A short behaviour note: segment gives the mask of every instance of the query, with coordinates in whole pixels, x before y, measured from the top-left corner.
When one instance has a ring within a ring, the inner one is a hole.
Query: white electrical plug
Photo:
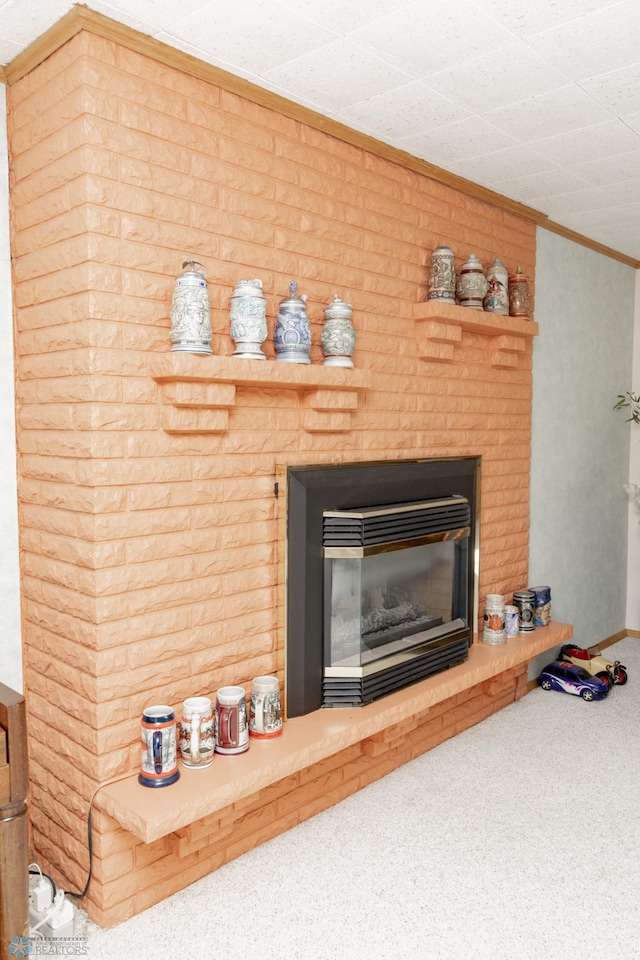
[[[30,929],[29,933],[30,937],[37,937],[46,939],[72,937],[74,932],[74,914],[72,904],[66,899],[64,891],[58,890],[49,907],[43,911],[37,911],[32,901],[29,909]]]
[[[65,897],[64,891],[58,890],[54,898],[53,904],[53,908],[47,922],[53,936],[63,936],[59,931],[64,927],[71,923],[71,935],[73,931],[73,906]]]
[[[30,891],[30,897],[31,903],[35,911],[42,913],[46,911],[52,904],[53,894],[51,884],[43,877],[41,877]]]

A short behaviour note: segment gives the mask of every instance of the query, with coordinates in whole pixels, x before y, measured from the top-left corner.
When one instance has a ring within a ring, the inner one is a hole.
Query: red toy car
[[[559,657],[585,669],[593,675],[605,681],[610,689],[614,684],[625,685],[628,679],[626,668],[618,661],[611,661],[604,657],[597,646],[588,649],[579,647],[573,644],[566,644],[561,649]]]

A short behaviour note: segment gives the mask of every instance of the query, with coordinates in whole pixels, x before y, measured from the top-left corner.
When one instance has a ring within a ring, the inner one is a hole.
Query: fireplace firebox
[[[284,597],[285,702],[288,717],[304,715],[322,707],[357,707],[463,661],[474,638],[477,621],[477,523],[480,457],[451,458],[286,467],[280,468],[278,486],[286,505],[282,574]]]
[[[468,546],[470,531],[470,507],[466,497],[454,496],[445,499],[344,511],[323,512],[324,599],[323,706],[358,706],[410,682],[466,658],[469,644],[468,591]]]

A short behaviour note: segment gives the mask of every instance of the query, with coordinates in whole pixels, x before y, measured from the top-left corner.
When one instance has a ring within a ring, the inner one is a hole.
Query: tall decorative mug
[[[180,738],[179,742],[181,758],[184,766],[192,768],[200,768],[208,766],[214,761],[215,729],[212,701],[206,697],[193,697],[184,700],[180,729]]]
[[[249,733],[250,737],[263,740],[276,738],[282,734],[282,713],[279,684],[277,677],[273,676],[259,676],[252,681],[250,705]]]
[[[534,617],[534,612],[535,592],[528,590],[521,590],[513,592],[513,604],[518,608],[519,614],[519,633],[533,633],[535,628]]]
[[[249,749],[249,734],[247,716],[246,696],[244,688],[239,686],[228,686],[218,689],[216,697],[216,721],[215,752],[222,754],[239,754]]]
[[[174,711],[170,705],[154,705],[144,709],[141,721],[141,767],[138,779],[140,784],[150,787],[162,787],[174,783],[180,776],[177,764],[176,741],[176,723]]]

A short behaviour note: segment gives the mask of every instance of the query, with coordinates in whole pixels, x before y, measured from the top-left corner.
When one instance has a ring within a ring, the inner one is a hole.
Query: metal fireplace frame
[[[324,644],[323,639],[323,513],[328,510],[349,510],[355,506],[372,507],[382,504],[399,504],[459,495],[468,498],[472,521],[469,541],[470,561],[468,575],[469,619],[465,648],[477,639],[478,607],[478,525],[481,458],[477,456],[386,461],[367,461],[333,465],[319,464],[278,467],[277,492],[280,506],[281,538],[280,588],[284,595],[281,601],[281,632],[283,636],[285,709],[288,717],[302,716],[323,707]],[[461,648],[456,651],[455,663],[467,656]],[[429,672],[446,668],[449,664],[444,660]],[[407,684],[422,678],[417,676],[407,678]]]

